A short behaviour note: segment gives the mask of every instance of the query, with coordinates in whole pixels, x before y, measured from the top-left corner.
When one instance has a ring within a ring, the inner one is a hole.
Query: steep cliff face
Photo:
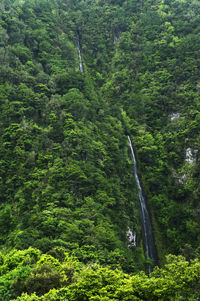
[[[116,266],[119,265],[128,271],[136,271],[144,267],[144,262],[137,196],[130,159],[129,148],[124,128],[124,122],[129,128],[129,119],[118,105],[113,111],[107,100],[103,98],[95,79],[89,74],[96,69],[89,66],[85,52],[90,51],[89,45],[84,44],[86,33],[92,39],[91,26],[87,25],[84,33],[80,29],[82,23],[87,22],[86,14],[87,8],[91,14],[91,7],[81,2],[77,4],[60,1],[15,1],[1,10],[1,46],[2,60],[0,69],[1,79],[1,111],[0,115],[1,133],[0,189],[1,197],[0,220],[0,242],[2,247],[23,249],[32,246],[46,252],[58,246],[75,254],[84,262],[95,261]],[[128,248],[129,241],[126,233],[128,228],[137,233],[137,248]],[[106,65],[106,60],[102,66]]]
[[[122,3],[122,14],[127,22],[123,23],[128,26],[120,31],[120,38],[114,45],[115,47],[111,62],[111,70],[102,89],[103,95],[114,108],[117,104],[123,107],[130,119],[132,137],[139,163],[139,170],[154,223],[154,230],[158,229],[157,245],[161,242],[160,251],[178,253],[193,257],[198,255],[199,235],[198,231],[199,217],[199,186],[198,182],[199,168],[198,154],[199,150],[199,127],[198,122],[199,116],[199,65],[198,48],[199,38],[197,34],[199,27],[199,6],[197,2],[166,1],[162,3],[145,1],[141,2],[128,1]]]
[[[132,171],[131,155],[127,140],[127,133],[132,139],[138,163],[138,172],[151,218],[160,262],[164,261],[164,255],[168,253],[181,254],[189,258],[199,257],[199,208],[199,167],[200,73],[199,44],[200,4],[196,1],[82,1],[53,1],[37,0],[15,1],[1,1],[0,8],[0,160],[0,241],[2,249],[13,248],[24,249],[30,246],[36,247],[45,252],[50,252],[56,247],[61,247],[74,254],[84,263],[97,262],[118,266],[129,272],[144,268],[146,264],[142,246],[142,236],[137,195],[137,188]],[[137,242],[130,248],[126,233],[130,230],[136,234]]]

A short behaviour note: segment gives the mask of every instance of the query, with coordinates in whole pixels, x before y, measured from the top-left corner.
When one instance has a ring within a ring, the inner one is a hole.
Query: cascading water
[[[77,43],[77,47],[79,56],[79,68],[81,72],[84,72],[83,66],[81,53],[80,46],[80,40],[78,32],[76,34]]]
[[[138,196],[140,204],[141,214],[141,218],[143,233],[144,247],[147,259],[151,259],[152,261],[152,265],[153,266],[149,265],[149,272],[151,272],[156,264],[157,258],[157,254],[154,239],[151,222],[149,213],[146,204],[143,194],[139,178],[137,172],[137,164],[136,160],[135,155],[130,137],[128,135],[128,139],[131,151],[133,163],[134,163],[134,175],[136,182],[138,190]]]

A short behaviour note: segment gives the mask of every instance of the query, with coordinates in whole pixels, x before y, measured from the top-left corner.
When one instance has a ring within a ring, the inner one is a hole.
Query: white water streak
[[[79,58],[79,68],[82,73],[84,72],[83,66],[81,53],[80,44],[79,34],[78,33],[76,34],[77,38],[77,46]]]
[[[139,178],[138,179],[137,168],[137,164],[133,148],[131,140],[129,136],[128,135],[128,139],[131,151],[133,161],[134,165],[134,174],[138,190],[138,195],[140,203],[141,209],[142,219],[144,235],[144,244],[145,246],[147,259],[151,258],[150,257],[148,239],[148,221],[149,217],[147,209],[144,198],[142,192],[142,190]]]

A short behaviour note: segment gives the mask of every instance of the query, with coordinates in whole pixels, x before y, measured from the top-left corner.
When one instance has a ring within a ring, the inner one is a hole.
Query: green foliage
[[[92,74],[92,68],[98,65],[99,83],[103,83],[104,77],[101,73],[110,59],[110,55],[104,47],[103,35],[105,22],[102,16],[100,21],[98,50],[102,51],[93,66],[89,63],[85,64],[89,58],[86,48],[90,43],[92,25],[97,16],[90,14],[91,9],[98,8],[97,15],[106,13],[107,26],[106,35],[112,27],[112,39],[120,34],[120,28],[123,24],[119,5],[111,7],[93,3],[90,9],[82,0],[78,3],[58,1],[54,2],[41,0],[37,1],[13,1],[8,6],[4,4],[1,12],[2,28],[1,42],[3,59],[0,71],[1,77],[0,100],[1,111],[0,118],[1,131],[0,140],[0,196],[2,201],[0,211],[0,241],[2,248],[17,248],[23,250],[31,246],[38,248],[44,252],[53,252],[55,247],[63,247],[72,254],[76,254],[84,263],[95,262],[117,266],[121,265],[125,269],[134,271],[143,266],[142,250],[127,249],[128,241],[125,233],[130,225],[137,232],[141,243],[138,206],[136,199],[136,190],[132,190],[133,176],[129,158],[127,141],[123,127],[130,128],[129,119],[121,108],[113,112],[106,99],[104,100]],[[26,287],[31,294],[35,288],[42,294],[46,292],[46,286],[55,282],[59,288],[62,281],[57,270],[50,272],[49,263],[35,268],[25,281],[16,280],[15,289],[19,291]],[[77,43],[77,32],[79,35],[85,71],[84,75],[78,70],[79,62]],[[89,12],[90,18],[84,26],[85,35],[77,29]],[[113,42],[108,35],[106,46],[114,48]],[[47,284],[40,284],[42,276]],[[95,45],[90,49],[95,56]],[[113,22],[109,25],[110,21],[114,16]]]
[[[133,142],[138,163],[138,170],[145,196],[151,213],[160,262],[164,263],[164,253],[184,254],[189,260],[199,256],[199,177],[200,173],[199,156],[200,87],[199,78],[199,36],[200,6],[197,1],[92,1],[2,0],[0,6],[0,188],[0,244],[2,251],[0,258],[0,299],[7,301],[14,298],[18,300],[137,300],[197,300],[199,296],[199,261],[188,262],[181,257],[172,257],[164,269],[156,269],[149,278],[143,274],[132,276],[122,273],[121,269],[132,273],[144,269],[145,261],[142,249],[142,237],[137,192],[132,170],[133,166],[126,134],[130,135]],[[137,247],[128,248],[126,232],[129,227],[137,234]],[[79,36],[84,73],[79,71],[79,58],[77,46],[77,36]],[[76,256],[85,267],[76,260],[71,255]],[[66,251],[70,254],[68,258],[64,255]]]
[[[200,264],[198,260],[194,260],[190,262],[186,261],[184,257],[171,255],[168,256],[166,265],[162,268],[155,268],[153,272],[148,276],[141,272],[132,276],[124,273],[120,270],[103,267],[97,264],[86,266],[79,263],[75,257],[71,257],[66,254],[64,261],[60,262],[54,258],[48,255],[42,255],[36,264],[29,267],[33,274],[36,267],[41,266],[47,262],[51,264],[51,274],[55,268],[60,270],[64,275],[68,274],[70,269],[72,274],[70,282],[61,284],[63,288],[56,288],[56,281],[53,290],[50,282],[46,283],[46,274],[42,275],[41,281],[46,284],[47,293],[39,297],[38,294],[41,294],[40,288],[35,286],[35,293],[29,295],[25,286],[22,295],[14,299],[7,300],[25,301],[38,300],[62,301],[67,300],[71,301],[80,300],[193,300],[198,299],[199,293],[200,269]],[[19,269],[13,274],[14,282],[19,279]],[[37,284],[37,274],[35,280]]]

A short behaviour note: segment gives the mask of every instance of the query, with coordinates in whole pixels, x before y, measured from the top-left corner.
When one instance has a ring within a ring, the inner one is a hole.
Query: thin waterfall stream
[[[133,163],[133,170],[136,183],[138,190],[138,198],[140,203],[141,219],[143,234],[143,239],[144,247],[146,258],[152,260],[152,265],[153,266],[149,265],[149,272],[151,272],[156,264],[157,260],[157,254],[154,239],[150,216],[148,210],[143,194],[142,189],[138,175],[137,170],[137,164],[134,151],[130,137],[128,135],[128,141],[130,146]]]
[[[76,32],[77,47],[78,51],[79,59],[79,68],[81,72],[84,72],[83,66],[81,53],[80,44],[80,40],[78,32]]]

